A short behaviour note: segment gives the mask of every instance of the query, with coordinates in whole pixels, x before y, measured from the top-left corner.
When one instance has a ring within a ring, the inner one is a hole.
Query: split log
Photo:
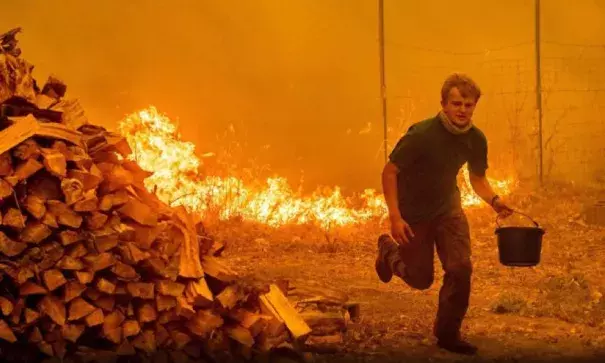
[[[175,282],[167,280],[161,280],[156,283],[156,289],[159,294],[170,296],[178,297],[182,295],[185,289],[185,285]]]
[[[199,337],[204,337],[214,330],[220,327],[225,323],[222,317],[209,310],[198,310],[192,319],[188,321],[187,326],[190,332],[195,335]]]
[[[0,231],[0,253],[1,253],[8,257],[14,257],[19,255],[27,248],[27,244],[25,243],[15,241],[7,237],[4,233]]]
[[[82,234],[76,231],[72,230],[65,230],[58,233],[60,239],[62,244],[65,246],[70,245],[73,243],[78,242],[83,240],[84,238]]]
[[[20,235],[20,240],[24,242],[34,244],[38,244],[50,236],[52,232],[50,228],[46,225],[42,223],[38,222],[28,222],[26,226],[23,230]]]
[[[19,230],[25,228],[25,223],[27,219],[27,216],[23,215],[19,209],[14,208],[10,208],[3,217],[2,224],[10,227],[14,229]]]
[[[67,340],[73,343],[76,343],[79,337],[83,334],[85,330],[85,326],[81,324],[66,324],[66,325],[62,327],[62,336]]]
[[[113,296],[101,296],[93,302],[95,306],[101,308],[103,311],[108,312],[112,312],[115,308],[115,297]]]
[[[2,200],[12,195],[13,191],[12,185],[3,179],[0,179],[0,200]]]
[[[39,295],[45,295],[47,294],[47,290],[41,286],[31,281],[27,281],[21,285],[20,288],[20,296]]]
[[[224,309],[229,310],[233,309],[238,302],[244,297],[241,291],[237,285],[230,285],[225,288],[221,293],[216,296],[216,298],[220,304]]]
[[[108,162],[101,162],[97,164],[99,169],[103,172],[103,181],[100,187],[103,193],[104,194],[113,192],[126,187],[132,185],[134,181],[132,174],[127,170],[123,168],[120,164],[116,163]]]
[[[341,312],[326,312],[311,311],[307,312],[303,312],[300,314],[303,319],[312,329],[311,335],[330,335],[341,331],[345,331],[347,327],[347,322],[343,313]]]
[[[77,320],[85,317],[95,311],[95,307],[90,304],[80,297],[78,297],[70,302],[68,320],[71,321]]]
[[[205,274],[225,283],[229,283],[235,281],[238,277],[237,273],[217,258],[212,256],[204,256],[201,262]]]
[[[96,286],[99,291],[110,295],[114,293],[116,288],[115,284],[103,278],[101,278],[97,280],[97,282]]]
[[[183,206],[179,206],[176,214],[182,224],[181,228],[183,241],[180,244],[180,257],[179,276],[190,278],[200,278],[204,276],[204,271],[199,258],[199,246],[197,242],[197,236],[191,215],[187,213]],[[180,227],[177,223],[175,226]]]
[[[76,277],[81,284],[85,284],[89,283],[93,280],[94,276],[94,272],[88,271],[77,271],[76,273],[75,271]]]
[[[22,181],[27,179],[37,172],[43,168],[43,164],[42,164],[35,159],[31,158],[26,161],[21,163],[17,165],[14,175],[16,181]]]
[[[122,334],[125,338],[138,335],[140,333],[141,329],[141,328],[138,321],[134,320],[128,320],[126,321],[125,321],[122,327],[123,331],[123,334]]]
[[[42,216],[41,222],[50,227],[55,228],[59,228],[59,226],[56,218],[51,212],[47,211],[46,212],[43,217]]]
[[[70,143],[80,147],[84,147],[81,138],[81,133],[72,129],[71,129],[64,125],[56,123],[50,123],[38,123],[35,131],[35,135],[38,136],[64,140],[70,142]]]
[[[282,319],[295,339],[308,336],[311,331],[311,329],[275,284],[271,284],[269,293],[264,294],[261,298],[261,303],[265,305],[274,314]]]
[[[155,308],[152,303],[144,302],[139,308],[137,312],[137,318],[139,322],[144,324],[149,322],[154,321],[157,319],[157,312]]]
[[[52,107],[53,110],[56,110],[62,112],[61,123],[72,129],[77,129],[88,123],[88,119],[82,107],[77,99],[60,99],[62,100]]]
[[[25,200],[24,207],[32,216],[39,220],[45,215],[46,211],[45,200],[37,196],[33,195],[28,195]]]
[[[177,297],[176,301],[176,307],[175,311],[176,315],[182,317],[186,319],[191,319],[195,314],[195,310],[192,305],[188,303],[186,299],[182,297]]]
[[[62,81],[54,75],[50,75],[44,85],[42,89],[41,94],[46,96],[54,100],[59,99],[65,96],[67,85]]]
[[[112,266],[111,270],[117,277],[123,280],[135,280],[139,278],[139,276],[135,269],[131,266],[127,264],[118,261]]]
[[[85,267],[84,263],[80,260],[67,255],[61,258],[57,264],[57,267],[63,270],[81,270]]]
[[[64,291],[64,297],[63,299],[65,303],[67,303],[76,298],[80,296],[87,288],[87,286],[83,283],[75,281],[71,281],[66,284]]]
[[[0,320],[0,338],[7,341],[11,343],[13,343],[17,342],[17,339],[12,330],[4,320]]]
[[[263,319],[261,315],[247,311],[243,310],[243,314],[239,320],[239,324],[245,328],[249,330],[253,337],[255,337],[265,330],[267,323],[267,319]]]
[[[11,175],[13,173],[13,169],[11,157],[10,153],[5,151],[0,154],[0,177],[3,177]]]
[[[118,311],[114,311],[106,317],[103,323],[103,336],[113,343],[117,344],[121,343],[122,339],[122,330],[121,326],[120,326],[125,319],[124,315]]]
[[[226,327],[226,331],[229,336],[236,341],[245,346],[251,348],[255,342],[254,338],[249,330],[239,325],[231,325],[233,326]]]
[[[131,296],[136,297],[143,299],[154,299],[154,290],[155,288],[153,283],[131,282],[126,285],[127,290]]]
[[[53,322],[61,326],[65,325],[66,319],[66,312],[65,305],[59,300],[51,295],[47,295],[40,301],[39,308],[42,313],[49,316]]]
[[[42,93],[37,95],[35,103],[39,110],[40,109],[48,109],[58,102],[57,101],[56,99],[45,94]]]
[[[47,270],[43,272],[43,279],[45,284],[49,291],[53,291],[67,283],[67,281],[64,276],[60,270],[52,269],[51,270]]]
[[[143,351],[149,354],[154,353],[157,349],[157,344],[154,332],[150,330],[146,330],[133,339],[132,343],[134,347]]]
[[[38,144],[32,139],[28,139],[18,145],[14,148],[12,153],[14,157],[23,161],[30,159],[37,159],[41,154],[41,150]]]
[[[53,149],[42,149],[42,154],[44,159],[43,162],[44,167],[53,175],[62,178],[66,177],[67,173],[67,161],[65,155]]]
[[[9,119],[13,124],[0,132],[0,154],[2,154],[23,142],[34,135],[39,123],[34,116],[30,114],[30,115],[23,117],[9,117]]]
[[[102,181],[102,175],[97,175],[90,172],[85,171],[76,169],[72,169],[67,171],[67,178],[77,180],[81,182],[83,187],[85,191],[95,190]]]
[[[173,296],[169,296],[159,295],[160,294],[156,295],[156,308],[158,312],[166,311],[176,307],[177,301],[175,297]]]
[[[119,213],[143,225],[148,226],[153,226],[157,225],[158,215],[148,206],[132,197],[130,197],[128,202],[118,209]]]
[[[37,312],[37,311],[27,308],[26,308],[24,313],[25,317],[25,323],[29,325],[37,321],[40,317],[40,313]]]
[[[95,212],[98,207],[99,202],[98,198],[94,189],[89,190],[85,191],[83,197],[73,205],[73,210],[77,212]],[[83,190],[86,190],[85,186]]]
[[[14,306],[12,302],[5,297],[1,296],[0,297],[0,310],[5,317],[10,315],[13,310]]]
[[[53,267],[63,256],[65,252],[63,248],[59,243],[55,242],[49,242],[41,245],[43,253],[43,259],[38,263],[37,267],[39,271],[43,271]]]
[[[92,313],[85,317],[86,326],[91,327],[103,324],[103,323],[105,319],[104,314],[102,309],[98,308],[99,309],[95,309]]]
[[[94,255],[88,255],[84,257],[84,261],[88,264],[93,273],[94,272],[106,269],[112,266],[117,262],[113,254],[106,252]]]
[[[86,227],[91,230],[95,230],[100,228],[106,223],[108,219],[108,215],[96,211],[85,217],[86,221]]]
[[[48,210],[56,217],[58,224],[77,229],[81,226],[83,219],[80,215],[72,210],[69,206],[62,202],[58,200],[47,200],[47,206]],[[71,193],[71,198],[74,198],[74,191],[67,189],[68,193]]]
[[[61,181],[61,188],[63,192],[65,199],[66,205],[70,206],[80,200],[84,197],[84,186],[79,180],[66,178]]]
[[[212,302],[214,301],[214,297],[207,284],[205,278],[201,278],[196,281],[190,281],[187,286],[185,293],[188,302],[197,307],[207,307],[211,306]]]

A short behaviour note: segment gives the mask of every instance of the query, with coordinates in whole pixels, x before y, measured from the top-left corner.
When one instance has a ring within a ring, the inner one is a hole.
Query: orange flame
[[[201,167],[202,162],[195,154],[195,145],[189,142],[182,141],[176,125],[167,117],[159,113],[154,106],[129,115],[119,123],[119,131],[128,141],[134,153],[129,157],[137,162],[142,168],[154,174],[145,180],[145,186],[148,190],[156,193],[161,200],[172,205],[183,205],[190,211],[204,215],[213,209],[218,209],[218,218],[225,219],[236,217],[276,226],[292,223],[296,224],[315,223],[324,228],[362,223],[373,219],[386,217],[387,210],[383,196],[371,188],[352,198],[344,198],[339,187],[318,190],[309,196],[302,196],[291,189],[286,179],[282,177],[268,178],[263,188],[251,188],[238,178],[230,177],[205,176]],[[464,178],[465,184],[460,185],[464,207],[478,206],[483,202],[473,193],[469,186],[468,175],[465,169]],[[507,194],[511,186],[511,180],[490,180],[497,193]]]

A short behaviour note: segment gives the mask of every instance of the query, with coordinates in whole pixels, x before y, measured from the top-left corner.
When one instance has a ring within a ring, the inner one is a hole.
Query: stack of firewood
[[[87,361],[92,360],[105,361],[122,356],[161,356],[166,361],[183,361],[202,358],[224,361],[244,358],[304,340],[312,330],[276,284],[256,284],[239,278],[218,256],[222,248],[205,233],[202,223],[184,209],[169,207],[144,188],[144,180],[151,174],[129,159],[131,152],[129,145],[121,136],[89,123],[77,101],[65,97],[67,85],[51,76],[40,90],[31,76],[31,66],[19,58],[20,52],[9,52],[0,46],[0,76],[7,81],[0,84],[0,339],[8,343],[0,346],[0,351],[7,360],[32,355]],[[14,33],[9,32],[10,43],[14,50]],[[6,43],[0,34],[0,45]]]
[[[349,300],[348,294],[326,287],[322,284],[298,280],[287,283],[287,296],[289,300],[303,319],[311,329],[309,336],[305,339],[305,346],[313,350],[334,349],[344,343],[345,335],[351,322],[357,322],[360,317],[360,308],[359,303]]]

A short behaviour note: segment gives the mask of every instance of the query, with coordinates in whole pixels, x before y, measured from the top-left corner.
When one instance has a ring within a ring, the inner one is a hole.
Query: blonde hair
[[[441,98],[442,102],[446,101],[450,91],[452,88],[457,87],[463,97],[473,96],[477,102],[481,96],[481,91],[478,85],[468,76],[464,74],[460,73],[454,73],[447,77],[442,87],[441,92]]]

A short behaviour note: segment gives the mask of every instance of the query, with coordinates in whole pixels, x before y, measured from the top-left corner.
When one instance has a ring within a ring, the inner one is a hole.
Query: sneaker
[[[386,244],[391,242],[391,238],[388,234],[384,234],[379,237],[378,242],[378,254],[376,259],[375,266],[376,272],[379,278],[382,282],[387,283],[392,279],[393,273],[389,265],[385,260],[385,254]]]
[[[475,355],[479,349],[477,347],[463,340],[459,339],[446,339],[444,340],[438,340],[437,345],[441,348],[450,351],[450,352],[465,355]]]

